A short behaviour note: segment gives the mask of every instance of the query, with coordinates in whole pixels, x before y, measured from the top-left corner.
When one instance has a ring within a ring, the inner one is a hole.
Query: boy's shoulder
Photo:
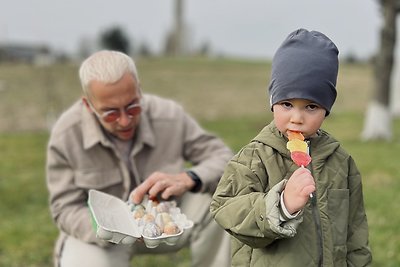
[[[251,140],[251,144],[256,144],[263,145],[274,148],[275,149],[279,151],[285,151],[287,150],[286,145],[287,141],[283,135],[277,128],[274,123],[275,122],[271,122],[271,123],[267,125]]]
[[[249,143],[242,147],[240,151],[237,153],[236,158],[239,161],[245,161],[250,160],[255,157],[262,157],[265,159],[273,156],[279,153],[286,153],[286,141],[283,136],[279,136],[279,132],[273,124],[269,124],[262,129],[255,137],[251,139]]]

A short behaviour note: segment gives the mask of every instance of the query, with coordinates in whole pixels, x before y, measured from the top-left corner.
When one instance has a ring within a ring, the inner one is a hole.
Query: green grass
[[[50,254],[56,232],[49,215],[47,201],[47,195],[44,176],[44,154],[45,144],[47,140],[47,134],[39,133],[21,133],[19,134],[1,134],[0,139],[0,194],[1,198],[0,205],[1,214],[0,229],[0,266],[50,266]]]
[[[80,95],[79,83],[76,77],[77,65],[58,66],[42,69],[16,65],[0,65],[0,110],[3,115],[0,120],[0,266],[15,267],[52,267],[51,257],[57,230],[50,217],[47,199],[48,195],[45,183],[45,151],[48,135],[46,128],[46,117],[51,113],[56,116]],[[252,62],[225,60],[187,59],[152,59],[137,61],[144,90],[150,92],[176,99],[209,130],[217,134],[236,151],[250,140],[272,119],[267,104],[266,91],[270,66],[268,62]],[[359,139],[363,124],[363,114],[371,89],[371,71],[368,65],[346,65],[341,68],[338,85],[339,97],[331,116],[327,117],[324,128],[338,138],[355,159],[363,176],[365,202],[370,229],[370,244],[373,251],[374,266],[392,267],[400,265],[400,239],[397,229],[400,224],[400,203],[398,195],[400,188],[400,168],[398,163],[400,144],[400,121],[394,120],[394,139],[390,142],[364,142]],[[133,260],[132,266],[189,266],[189,251],[186,249],[174,255],[140,256]]]

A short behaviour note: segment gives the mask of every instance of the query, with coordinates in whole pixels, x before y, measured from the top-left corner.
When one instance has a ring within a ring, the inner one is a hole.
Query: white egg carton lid
[[[130,208],[127,203],[116,197],[106,193],[91,189],[89,192],[88,204],[92,217],[94,226],[98,238],[114,243],[131,244],[135,242],[137,238],[141,238],[141,232],[131,213]]]

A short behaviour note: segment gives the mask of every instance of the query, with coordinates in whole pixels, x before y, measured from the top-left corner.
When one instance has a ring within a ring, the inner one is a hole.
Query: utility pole
[[[177,55],[181,55],[183,54],[184,46],[184,30],[183,9],[183,0],[175,0],[175,26],[174,24],[175,32],[175,54]]]

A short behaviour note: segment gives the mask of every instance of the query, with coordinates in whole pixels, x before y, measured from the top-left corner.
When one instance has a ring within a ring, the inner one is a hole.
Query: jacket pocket
[[[103,189],[122,182],[122,177],[120,171],[116,168],[112,169],[96,170],[79,170],[75,171],[75,184],[81,188],[90,189]]]
[[[342,246],[346,244],[347,236],[348,221],[349,211],[349,189],[329,189],[328,192],[328,209],[329,217],[331,222],[332,230],[332,235],[334,246]]]

